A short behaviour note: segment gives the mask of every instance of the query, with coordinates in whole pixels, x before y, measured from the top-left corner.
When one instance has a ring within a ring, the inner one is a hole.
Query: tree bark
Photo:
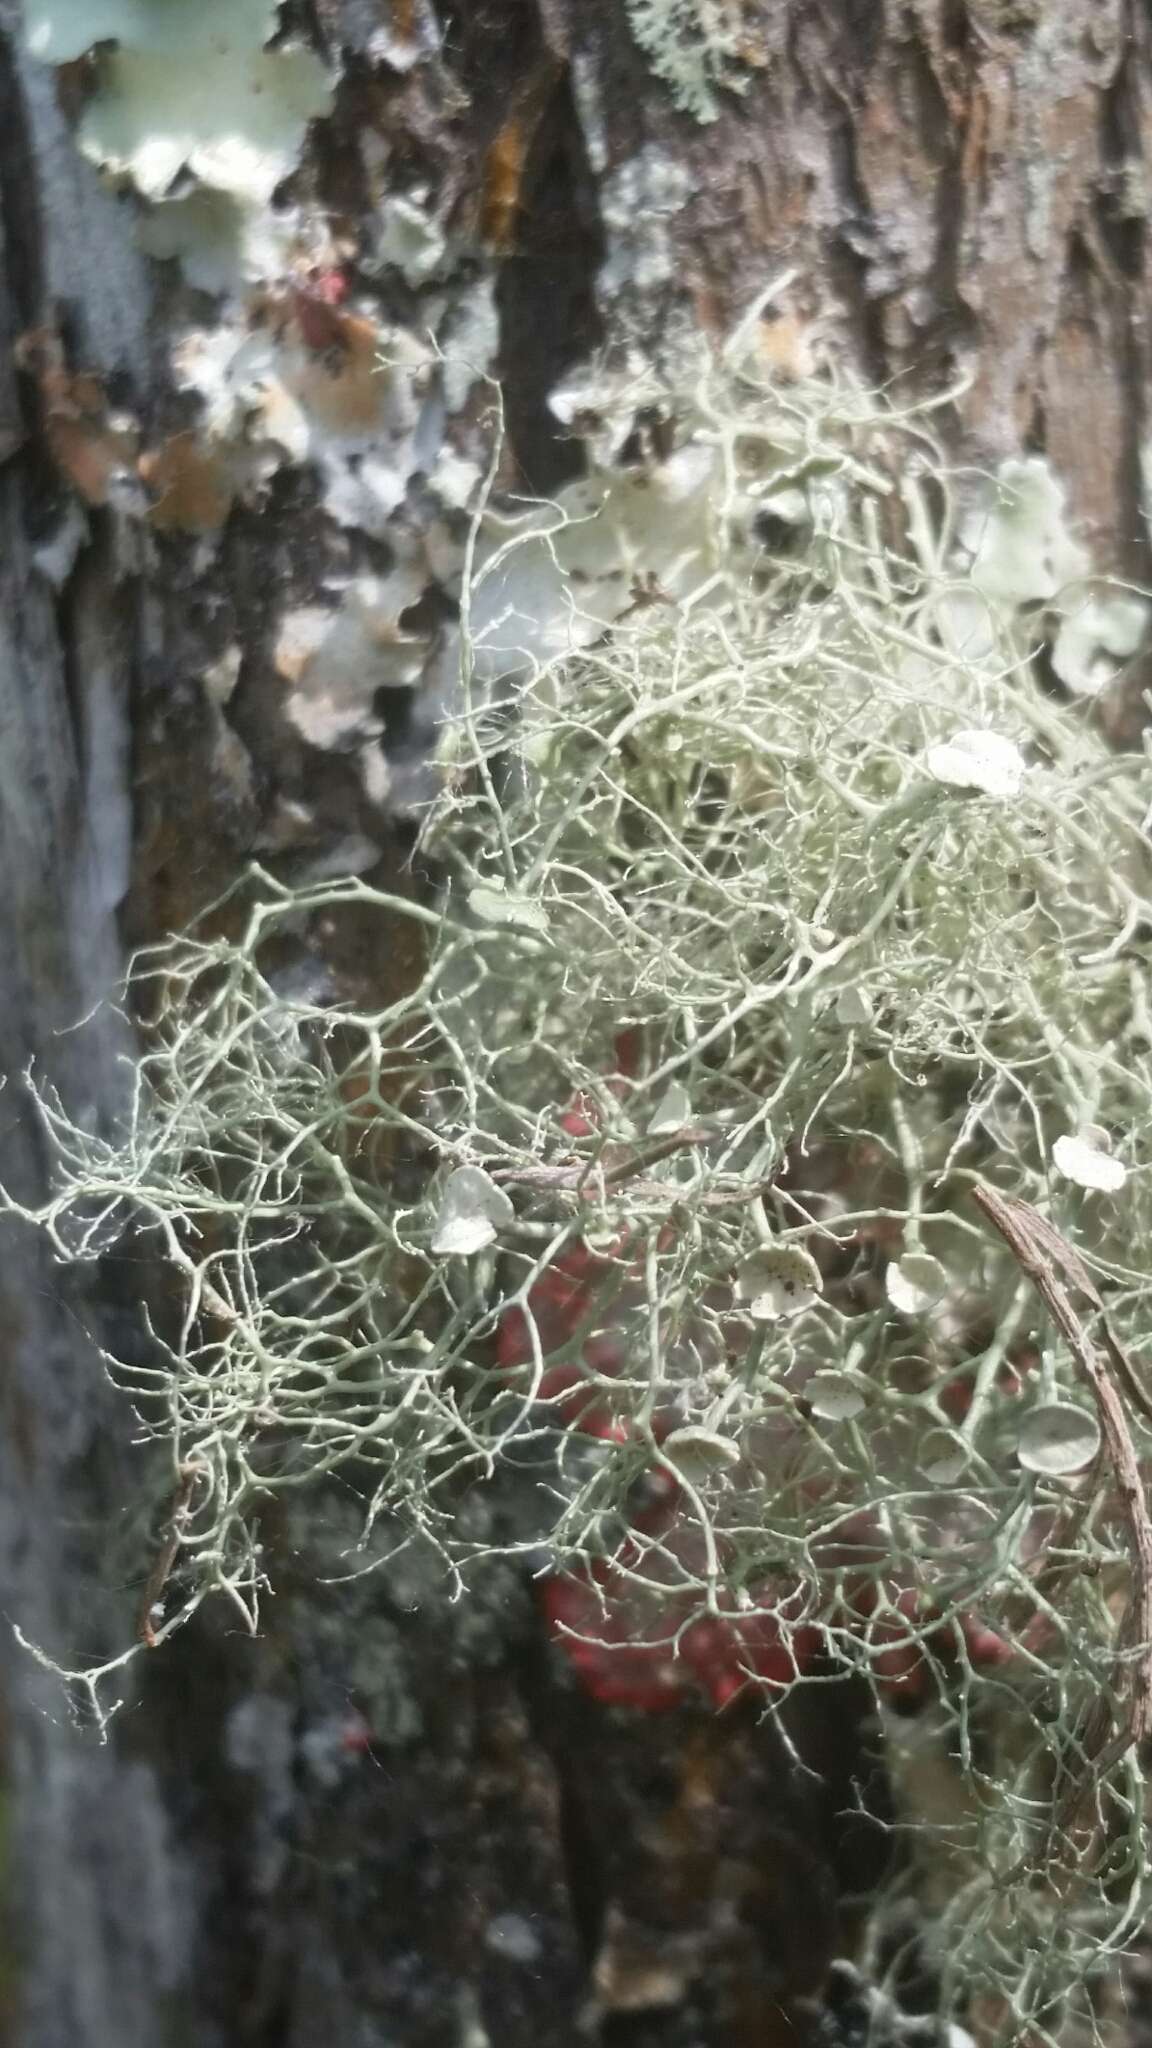
[[[657,1722],[585,1701],[551,1660],[524,1574],[494,1565],[460,1603],[413,1568],[337,1584],[356,1533],[353,1505],[335,1490],[268,1535],[276,1594],[255,1642],[211,1609],[147,1664],[105,1742],[70,1719],[61,1687],[3,1630],[8,1933],[0,1989],[12,2048],[315,2048],[315,2043],[544,2048],[594,2037],[616,2048],[812,2038],[832,1959],[851,1950],[856,1910],[885,1866],[884,1795],[856,1694],[795,1709],[795,1737],[823,1773],[823,1790],[802,1789],[772,1723],[680,1711]],[[599,350],[660,355],[688,324],[720,333],[765,284],[784,277],[774,331],[784,367],[814,330],[869,384],[917,394],[956,387],[943,423],[957,464],[984,469],[1019,451],[1047,454],[1098,569],[1151,581],[1143,467],[1148,439],[1152,15],[1135,0],[743,0],[742,55],[707,124],[681,111],[614,0],[300,0],[285,25],[310,39],[336,81],[332,114],[314,123],[287,194],[305,222],[323,224],[360,316],[403,336],[461,337],[505,393],[508,479],[547,493],[572,474],[577,455],[546,402],[560,377]],[[420,541],[436,456],[483,448],[487,386],[466,375],[423,418],[424,439],[382,533],[333,518],[308,450],[281,463],[260,499],[239,490],[215,525],[154,515],[172,499],[107,483],[108,443],[127,413],[144,454],[132,488],[196,416],[179,384],[177,350],[189,331],[263,319],[294,278],[251,279],[244,315],[136,247],[133,200],[105,186],[73,135],[93,79],[81,65],[53,73],[26,54],[18,21],[0,9],[0,1049],[3,1182],[26,1204],[48,1187],[50,1155],[22,1078],[32,1065],[80,1115],[111,1131],[123,1102],[132,1033],[109,1009],[128,950],[188,924],[256,853],[288,877],[328,860],[402,871],[400,800],[428,745],[435,693],[415,681],[302,727],[282,649],[286,622]],[[164,1489],[98,1356],[133,1340],[135,1297],[151,1282],[122,1261],[67,1278],[30,1227],[0,1223],[0,1604],[25,1637],[68,1664],[128,1642]],[[381,219],[401,194],[444,240],[427,276],[379,261]],[[404,968],[392,934],[334,933],[332,971],[379,995]],[[1136,660],[1115,719],[1130,734],[1149,678]],[[429,592],[404,616],[433,645],[438,599]],[[876,1813],[844,1823],[862,1786]]]

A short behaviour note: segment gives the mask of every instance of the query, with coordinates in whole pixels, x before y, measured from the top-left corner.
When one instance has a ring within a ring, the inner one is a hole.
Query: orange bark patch
[[[135,450],[135,429],[109,421],[104,383],[96,373],[68,369],[59,336],[48,327],[28,331],[15,345],[16,366],[35,377],[42,401],[44,434],[52,459],[87,505],[100,506],[106,503],[112,477],[130,467]]]
[[[336,435],[371,434],[379,425],[387,384],[387,371],[382,362],[382,335],[377,324],[365,316],[310,300],[304,317],[296,306],[296,324],[308,354],[285,380],[294,396],[321,429]]]
[[[226,521],[236,492],[235,478],[223,454],[205,447],[191,430],[170,437],[157,451],[142,456],[139,467],[141,477],[158,496],[149,516],[158,530],[203,533],[217,531]]]
[[[481,238],[496,255],[506,254],[514,243],[523,199],[524,177],[528,155],[559,72],[558,61],[550,57],[544,61],[518,94],[516,104],[498,129],[485,154],[482,180],[479,223]]]
[[[761,321],[757,337],[759,350],[768,366],[779,375],[787,379],[800,379],[813,374],[815,365],[811,344],[809,323],[790,312],[780,312]]]

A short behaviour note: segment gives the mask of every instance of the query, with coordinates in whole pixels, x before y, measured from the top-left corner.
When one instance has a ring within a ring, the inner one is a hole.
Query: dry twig
[[[1005,1195],[985,1182],[974,1185],[973,1199],[1003,1238],[1023,1272],[1030,1278],[1086,1379],[1097,1408],[1106,1451],[1126,1517],[1132,1549],[1132,1588],[1116,1639],[1123,1674],[1131,1673],[1119,1690],[1128,1694],[1127,1722],[1108,1740],[1112,1714],[1105,1698],[1093,1706],[1081,1743],[1098,1785],[1130,1749],[1143,1743],[1152,1732],[1152,1525],[1137,1456],[1117,1386],[1118,1381],[1141,1414],[1150,1418],[1152,1410],[1130,1358],[1110,1330],[1101,1294],[1078,1252],[1045,1216],[1025,1201]],[[1078,1785],[1056,1815],[1057,1829],[1075,1823],[1089,1787]],[[1090,1304],[1101,1340],[1098,1346],[1074,1304],[1077,1294]],[[1137,1662],[1127,1654],[1139,1649],[1142,1653]]]

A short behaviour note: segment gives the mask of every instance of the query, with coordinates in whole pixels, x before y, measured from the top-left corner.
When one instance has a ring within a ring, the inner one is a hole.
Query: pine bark
[[[859,1906],[884,1867],[884,1798],[866,1715],[851,1690],[792,1716],[818,1777],[801,1785],[772,1724],[684,1712],[653,1721],[583,1701],[551,1660],[524,1574],[496,1566],[457,1604],[430,1582],[388,1574],[333,1585],[354,1530],[350,1502],[334,1492],[270,1539],[277,1592],[256,1642],[211,1610],[148,1663],[104,1745],[70,1719],[59,1687],[2,1628],[6,1826],[3,2038],[22,2048],[315,2048],[315,2043],[552,2048],[596,2037],[615,2048],[813,2039],[831,1959],[851,1950]],[[452,239],[454,279],[493,278],[510,455],[528,488],[554,489],[576,460],[546,401],[560,375],[598,350],[661,353],[687,322],[718,333],[773,279],[791,273],[781,349],[815,322],[848,366],[900,395],[955,389],[942,423],[958,464],[987,468],[1021,450],[1047,454],[1099,568],[1152,582],[1142,463],[1149,436],[1152,13],[1136,0],[748,0],[743,93],[720,90],[712,123],[680,113],[632,32],[621,0],[317,0],[293,13],[341,78],[333,117],[314,128],[297,189],[356,235],[388,191],[418,183]],[[130,215],[79,154],[70,131],[84,80],[56,80],[24,56],[17,22],[0,11],[0,1053],[4,1183],[31,1204],[48,1185],[49,1151],[21,1079],[31,1064],[84,1116],[114,1128],[132,1035],[107,1009],[128,949],[187,923],[236,873],[286,804],[307,805],[318,848],[356,831],[394,871],[404,844],[343,753],[305,746],[285,726],[268,652],[284,592],[307,605],[338,559],[306,474],[281,478],[261,510],[237,504],[210,559],[179,535],[133,550],[113,508],[78,504],[61,467],[50,402],[23,338],[42,329],[148,428],[178,424],[170,344],[185,311],[170,272],[137,254]],[[28,1638],[68,1661],[123,1644],[149,1558],[151,1468],[97,1353],[130,1338],[145,1277],[113,1263],[64,1276],[37,1233],[6,1220],[0,1227],[0,1607]],[[240,681],[224,712],[203,681],[230,642],[243,651]],[[401,967],[351,934],[357,976],[377,990]],[[418,703],[381,744],[399,754],[422,744]],[[1148,679],[1136,663],[1119,723],[1131,733]],[[865,1785],[878,1821],[843,1822],[855,1785]],[[382,283],[381,309],[400,322],[416,311]]]

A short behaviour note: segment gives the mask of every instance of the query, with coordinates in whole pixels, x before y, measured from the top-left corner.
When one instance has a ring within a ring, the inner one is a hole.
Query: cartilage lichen
[[[46,1100],[60,1183],[44,1219],[64,1256],[92,1255],[129,1222],[171,1265],[182,1311],[126,1380],[187,1489],[160,1638],[209,1590],[223,1589],[254,1626],[264,1569],[253,1526],[261,1501],[340,1469],[363,1489],[366,1520],[397,1517],[462,1571],[471,1545],[458,1505],[511,1457],[544,1506],[556,1628],[585,1643],[585,1670],[624,1645],[720,1694],[746,1671],[777,1693],[815,1668],[868,1672],[882,1690],[930,1673],[971,1792],[939,1933],[946,2000],[985,1990],[1039,2038],[1053,2003],[1126,1938],[1148,1898],[1139,1782],[1127,1755],[1093,1788],[1083,1714],[1104,1699],[1120,1728],[1133,1666],[1116,1624],[1134,1565],[1074,1360],[1045,1327],[1038,1298],[969,1197],[977,1179],[1040,1207],[1088,1261],[1115,1334],[1139,1366],[1148,1351],[1152,1033],[1143,987],[1151,902],[1145,757],[1114,754],[1085,717],[1036,681],[1032,654],[1076,600],[1051,581],[1041,611],[990,579],[928,412],[900,412],[832,379],[780,385],[763,366],[751,326],[738,349],[700,359],[666,400],[672,452],[524,518],[479,509],[463,577],[459,688],[423,844],[447,878],[442,902],[422,905],[350,878],[289,891],[264,875],[226,938],[177,937],[138,964],[157,998],[130,1119],[115,1143],[98,1143]],[[376,1011],[311,1000],[282,963],[323,952],[324,928],[344,912],[408,920],[423,949],[414,984]],[[1052,1820],[1079,1781],[1102,1814],[1095,1849]],[[992,487],[1028,572],[1025,502],[1010,475]]]

